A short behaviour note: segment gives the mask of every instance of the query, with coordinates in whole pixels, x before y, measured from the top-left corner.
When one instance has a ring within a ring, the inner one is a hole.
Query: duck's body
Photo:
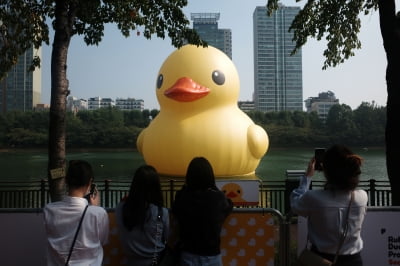
[[[229,58],[220,51],[212,47],[205,48],[187,45],[173,53],[167,58],[160,70],[158,83],[157,96],[161,107],[158,115],[140,135],[137,142],[138,149],[143,155],[146,163],[153,165],[161,175],[184,176],[189,163],[194,157],[203,156],[209,160],[217,177],[238,176],[252,175],[268,147],[268,136],[262,128],[254,124],[252,120],[237,107],[237,102],[239,90],[239,81],[235,67]]]

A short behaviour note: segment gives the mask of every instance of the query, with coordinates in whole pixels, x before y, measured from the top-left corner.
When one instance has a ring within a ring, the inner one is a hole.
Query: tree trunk
[[[385,138],[386,136],[386,160],[388,176],[391,185],[392,195],[392,205],[396,206],[400,206],[400,129],[399,125],[400,103],[400,21],[400,17],[396,17],[395,0],[379,0],[379,4],[380,24],[384,47],[386,52],[388,65],[387,66],[386,76],[387,86],[387,120]]]
[[[65,146],[66,132],[66,98],[69,93],[68,89],[67,70],[67,58],[71,35],[72,24],[71,23],[71,11],[66,1],[56,1],[55,18],[55,32],[52,52],[51,65],[51,98],[49,127],[48,158],[48,176],[51,201],[60,201],[65,194],[65,180],[66,158]]]

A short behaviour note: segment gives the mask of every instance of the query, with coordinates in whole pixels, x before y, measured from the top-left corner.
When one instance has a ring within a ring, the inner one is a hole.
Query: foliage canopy
[[[294,53],[304,45],[310,37],[320,41],[324,36],[327,42],[327,47],[323,53],[325,60],[322,68],[333,67],[343,62],[350,57],[354,55],[354,49],[361,49],[361,43],[358,37],[361,26],[361,21],[359,15],[362,13],[367,14],[372,10],[376,10],[378,5],[377,0],[308,0],[292,22],[290,29],[294,34],[294,40],[296,44],[295,49],[291,52]],[[279,0],[268,0],[267,4],[269,16],[279,7]],[[301,0],[295,1],[300,2]]]
[[[181,10],[187,4],[187,0],[164,1],[160,0],[121,0],[117,1],[105,0],[87,0],[83,1],[71,0],[52,1],[48,0],[15,0],[11,1],[0,1],[0,56],[2,60],[0,66],[0,79],[2,79],[9,69],[16,64],[18,57],[31,47],[39,48],[44,43],[49,45],[49,30],[48,22],[52,20],[52,25],[55,31],[59,30],[64,31],[70,37],[77,35],[82,35],[86,45],[96,45],[100,43],[104,34],[105,25],[114,23],[125,37],[129,37],[134,30],[136,34],[142,34],[145,38],[150,39],[154,36],[161,38],[170,37],[172,46],[179,47],[186,42],[202,45],[206,45],[199,37],[193,29],[187,28],[190,23]],[[33,59],[31,70],[40,65],[40,59],[37,54]],[[57,5],[64,7],[58,9]]]

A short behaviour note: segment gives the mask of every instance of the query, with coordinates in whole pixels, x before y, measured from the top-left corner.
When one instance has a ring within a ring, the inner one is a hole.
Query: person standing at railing
[[[308,165],[305,176],[301,177],[299,187],[291,192],[291,209],[293,213],[303,216],[308,218],[308,240],[311,244],[311,251],[332,262],[336,260],[335,266],[362,266],[363,264],[360,253],[363,247],[363,243],[360,234],[366,212],[368,199],[367,193],[363,190],[357,188],[361,171],[362,158],[354,153],[347,147],[340,145],[334,145],[327,149],[322,159],[322,170],[326,180],[325,188],[322,190],[309,190],[311,179],[314,174],[315,166],[315,158],[312,158]]]
[[[157,265],[166,246],[166,243],[169,232],[169,216],[168,209],[163,207],[163,200],[159,175],[154,167],[147,165],[143,165],[136,170],[131,184],[128,196],[123,199],[118,205],[116,209],[116,218],[119,236],[123,248],[127,257],[128,265],[139,265],[144,266]]]
[[[66,177],[66,183],[68,187],[68,195],[61,201],[50,203],[43,208],[45,228],[47,236],[47,265],[51,266],[56,265],[101,265],[103,258],[103,246],[108,242],[109,224],[108,215],[104,208],[99,206],[100,200],[99,194],[94,186],[92,186],[94,177],[91,165],[87,162],[82,160],[71,160],[69,164]]]
[[[233,208],[233,203],[225,194],[216,187],[215,179],[212,167],[208,160],[203,157],[196,157],[190,163],[187,169],[185,184],[181,190],[176,193],[175,201],[172,206],[172,212],[173,218],[177,220],[179,245],[181,249],[181,266],[222,266],[222,260],[220,248],[220,236],[223,223]]]

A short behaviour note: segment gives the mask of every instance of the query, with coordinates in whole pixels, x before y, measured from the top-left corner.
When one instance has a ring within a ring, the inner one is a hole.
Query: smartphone
[[[97,193],[97,188],[96,184],[92,183],[90,190],[90,192],[86,195],[85,196],[85,197],[88,201],[90,204],[90,198],[93,194],[95,196]]]
[[[322,171],[323,169],[322,162],[325,151],[325,148],[315,148],[315,156],[314,154],[315,160],[315,164],[314,169],[318,171]]]

